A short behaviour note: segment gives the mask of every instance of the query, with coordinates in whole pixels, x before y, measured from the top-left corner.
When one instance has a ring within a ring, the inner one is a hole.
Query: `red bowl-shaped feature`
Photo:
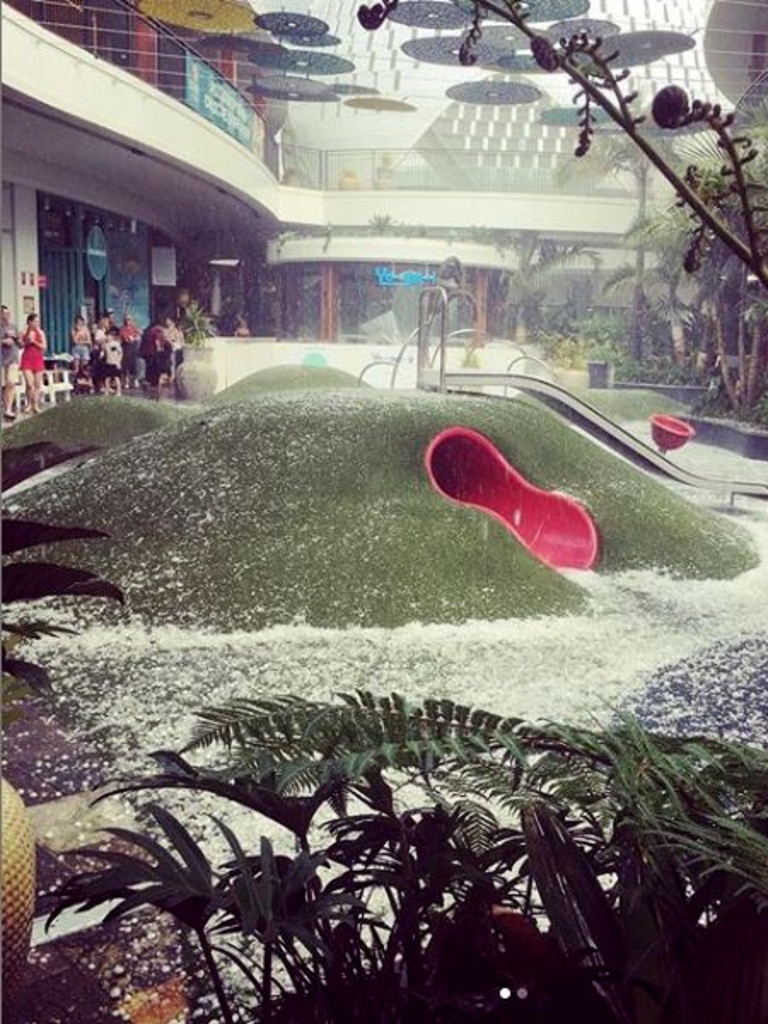
[[[680,448],[695,435],[696,431],[691,425],[674,417],[664,414],[652,414],[650,418],[652,437],[659,450],[663,453],[669,450]]]
[[[506,459],[489,439],[470,428],[456,426],[444,430],[433,438],[426,451],[425,466],[432,486],[442,495],[453,502],[478,508],[497,519],[531,554],[553,568],[590,569],[598,556],[598,539],[596,527],[590,515],[578,501],[560,493],[544,491],[530,483]]]

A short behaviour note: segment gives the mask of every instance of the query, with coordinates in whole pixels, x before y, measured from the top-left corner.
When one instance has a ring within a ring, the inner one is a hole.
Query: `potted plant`
[[[185,348],[202,349],[209,347],[208,343],[215,335],[212,318],[197,301],[191,301],[184,309],[180,322],[180,326],[184,336]]]
[[[184,309],[179,325],[184,336],[184,345],[183,360],[177,372],[177,391],[180,397],[198,401],[216,392],[217,372],[214,363],[211,341],[215,335],[212,318],[197,301],[191,301]]]
[[[339,178],[339,190],[355,190],[359,189],[359,181],[357,173],[353,169],[347,168],[342,171],[342,172]]]

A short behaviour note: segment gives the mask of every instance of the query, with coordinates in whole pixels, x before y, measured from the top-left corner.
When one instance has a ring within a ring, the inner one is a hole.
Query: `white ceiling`
[[[480,68],[450,67],[413,60],[400,49],[407,40],[438,35],[457,35],[457,31],[437,32],[427,29],[415,29],[388,19],[380,29],[369,33],[356,20],[360,0],[251,0],[252,7],[259,13],[289,10],[322,18],[342,43],[328,51],[354,61],[355,71],[337,78],[322,78],[330,85],[336,82],[375,88],[384,96],[404,100],[417,108],[410,113],[389,113],[351,109],[346,103],[288,103],[288,123],[299,143],[319,149],[410,148],[431,128],[430,139],[450,131],[452,101],[444,95],[449,85],[486,78],[527,81],[546,91],[545,105],[570,105],[573,91],[563,75],[492,75]],[[768,17],[767,0],[717,0],[713,17],[719,23],[751,26],[725,37],[717,35],[705,51],[705,31],[712,0],[593,0],[585,17],[610,20],[623,31],[663,30],[688,33],[697,41],[695,49],[633,69],[630,82],[647,102],[659,87],[673,80],[693,91],[699,97],[716,101],[724,99],[706,68],[706,60],[746,68],[745,52],[752,44],[752,35]],[[462,131],[470,146],[484,147],[482,124],[491,120],[488,107],[477,107],[476,129],[467,131],[467,111],[462,111]],[[529,112],[523,107],[514,108],[516,119],[536,126],[541,103]],[[506,106],[499,111],[503,118],[511,113]],[[547,28],[550,23],[540,22],[535,27]]]

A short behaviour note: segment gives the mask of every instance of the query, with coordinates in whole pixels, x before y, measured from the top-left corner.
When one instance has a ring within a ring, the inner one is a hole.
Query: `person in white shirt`
[[[105,360],[103,369],[105,394],[116,395],[121,395],[122,359],[122,346],[119,334],[116,329],[109,332],[104,343]]]

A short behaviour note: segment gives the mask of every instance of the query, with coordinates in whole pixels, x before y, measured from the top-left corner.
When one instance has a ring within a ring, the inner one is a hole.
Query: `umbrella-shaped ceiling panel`
[[[259,14],[255,19],[255,23],[258,27],[276,35],[297,34],[304,34],[321,36],[328,32],[329,26],[326,22],[319,18],[303,14],[299,12],[281,11]]]
[[[297,102],[306,102],[319,103],[336,102],[340,97],[332,87],[312,79],[286,75],[269,75],[262,78],[255,79],[247,91],[256,97],[286,100]]]
[[[542,92],[534,86],[526,83],[511,81],[492,80],[484,81],[461,83],[448,88],[445,95],[454,100],[466,103],[489,105],[514,105],[531,103],[536,101],[542,97]]]
[[[138,0],[137,7],[140,13],[156,20],[175,26],[203,32],[219,33],[224,32],[246,32],[254,28],[254,11],[248,4],[230,0]]]

